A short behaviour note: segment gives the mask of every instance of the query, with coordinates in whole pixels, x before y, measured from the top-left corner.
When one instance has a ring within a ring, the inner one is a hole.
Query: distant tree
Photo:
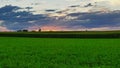
[[[17,32],[22,32],[22,30],[17,30]]]
[[[37,32],[33,30],[33,31],[30,32]]]
[[[25,29],[23,30],[17,30],[17,32],[27,32],[29,31]]]
[[[38,32],[41,32],[41,29],[39,29]]]
[[[28,30],[21,30],[24,32],[28,32]]]

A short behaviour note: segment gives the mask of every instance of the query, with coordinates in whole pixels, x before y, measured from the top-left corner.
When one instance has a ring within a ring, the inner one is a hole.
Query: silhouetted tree
[[[28,32],[28,30],[21,30],[24,32]]]
[[[22,32],[22,30],[17,30],[17,32]]]
[[[38,32],[41,32],[41,30],[40,28]]]

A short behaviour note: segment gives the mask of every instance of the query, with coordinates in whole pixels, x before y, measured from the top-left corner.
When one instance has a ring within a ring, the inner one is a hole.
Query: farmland
[[[49,32],[0,32],[0,37],[25,37],[40,38],[120,38],[120,31],[55,31],[57,32],[53,31],[55,32],[47,31]]]
[[[0,68],[120,68],[120,39],[93,39],[89,38],[89,39],[69,38],[36,38],[18,37],[0,37]]]

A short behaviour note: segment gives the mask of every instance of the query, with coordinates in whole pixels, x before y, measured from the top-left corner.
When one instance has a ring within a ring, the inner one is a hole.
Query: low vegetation
[[[43,38],[120,38],[120,31],[59,31],[55,32],[2,32],[0,33],[0,37],[28,37]]]
[[[0,68],[120,68],[120,39],[85,39],[71,38],[67,39],[59,38],[31,38],[5,37],[0,37]]]

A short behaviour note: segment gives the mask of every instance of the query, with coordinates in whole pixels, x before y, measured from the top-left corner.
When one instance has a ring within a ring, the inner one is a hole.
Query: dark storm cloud
[[[44,21],[46,20],[47,21],[46,19],[50,19],[46,17],[48,16],[42,15],[44,14],[39,14],[35,15],[30,12],[26,11],[16,11],[22,8],[16,6],[6,5],[8,6],[1,7],[0,10],[0,20],[3,20],[5,22],[3,23],[2,24],[2,25],[7,27],[9,29],[13,29],[14,30],[26,28],[32,26],[37,23],[40,23],[41,25],[45,23]],[[32,24],[31,22],[32,20]]]
[[[85,13],[72,13],[67,16],[78,17],[74,20],[68,22],[72,22],[68,24],[70,25],[68,26],[72,25],[70,26],[76,26],[80,25],[88,28],[103,27],[109,26],[108,27],[110,26],[111,28],[112,26],[115,27],[120,26],[120,21],[119,23],[120,15],[120,11],[115,12],[117,11],[112,11],[108,13],[97,12]]]
[[[1,8],[0,9],[0,14],[13,12],[19,9],[20,9],[22,8],[15,6],[7,5]]]

